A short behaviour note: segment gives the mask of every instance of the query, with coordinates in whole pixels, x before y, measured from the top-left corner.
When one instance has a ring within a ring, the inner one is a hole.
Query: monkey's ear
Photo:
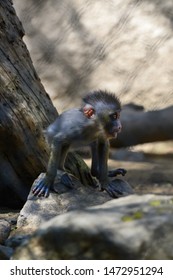
[[[89,118],[89,119],[94,117],[95,115],[95,110],[90,104],[86,104],[83,108],[83,112],[86,117]]]

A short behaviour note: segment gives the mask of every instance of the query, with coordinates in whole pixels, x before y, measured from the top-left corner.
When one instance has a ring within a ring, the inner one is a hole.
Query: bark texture
[[[48,147],[46,147],[45,141],[43,133],[43,129],[56,117],[57,113],[49,97],[45,91],[35,71],[27,49],[22,39],[24,32],[22,26],[15,13],[11,0],[1,0],[0,3],[0,202],[2,206],[6,200],[10,201],[11,206],[15,205],[17,200],[24,201],[28,193],[28,189],[34,179],[45,167],[48,157]]]

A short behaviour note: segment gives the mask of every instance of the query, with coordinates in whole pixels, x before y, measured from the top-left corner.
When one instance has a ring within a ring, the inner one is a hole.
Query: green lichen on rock
[[[160,206],[162,202],[159,200],[154,200],[149,203],[150,205],[151,206],[156,207]]]
[[[125,222],[127,222],[135,220],[142,219],[143,217],[143,212],[141,211],[137,211],[135,212],[130,215],[126,215],[122,217],[122,221]]]

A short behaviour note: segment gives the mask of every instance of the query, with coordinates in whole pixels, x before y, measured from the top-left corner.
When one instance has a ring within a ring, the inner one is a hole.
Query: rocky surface
[[[0,245],[0,260],[9,260],[13,253],[13,249],[11,247]]]
[[[13,249],[12,246],[11,246],[6,243],[10,235],[13,231],[15,227],[17,221],[17,217],[19,213],[17,211],[13,211],[10,209],[0,209],[0,261],[1,259],[5,260],[10,259],[13,253]]]
[[[51,192],[48,198],[40,197],[42,198],[34,197],[31,191],[25,204],[23,208],[20,212],[17,222],[17,227],[21,234],[22,230],[27,233],[29,227],[30,233],[39,227],[43,222],[47,221],[56,216],[71,211],[79,209],[83,209],[89,206],[100,205],[107,201],[113,199],[105,192],[100,192],[97,187],[96,189],[89,186],[86,187],[81,185],[73,189],[70,189],[59,183],[55,182],[55,188],[59,193]],[[119,196],[125,196],[133,192],[133,190],[127,182],[121,179],[115,179],[114,182],[118,191],[120,186],[121,188],[121,183],[123,183],[123,189],[128,191],[123,193]]]
[[[173,243],[172,239],[173,223],[173,196],[143,195],[132,195],[116,200],[112,200],[100,205],[92,207],[88,207],[82,210],[75,210],[58,216],[43,224],[24,244],[17,248],[12,259],[173,259]]]
[[[0,220],[0,244],[4,244],[5,241],[8,237],[10,233],[11,229],[10,223],[5,220]]]

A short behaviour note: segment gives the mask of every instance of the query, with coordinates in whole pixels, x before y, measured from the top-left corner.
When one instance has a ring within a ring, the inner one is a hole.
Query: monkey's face
[[[104,129],[106,136],[108,139],[112,138],[116,138],[118,133],[121,132],[122,127],[120,119],[120,111],[119,110],[112,113],[107,114],[107,115],[104,120]]]

